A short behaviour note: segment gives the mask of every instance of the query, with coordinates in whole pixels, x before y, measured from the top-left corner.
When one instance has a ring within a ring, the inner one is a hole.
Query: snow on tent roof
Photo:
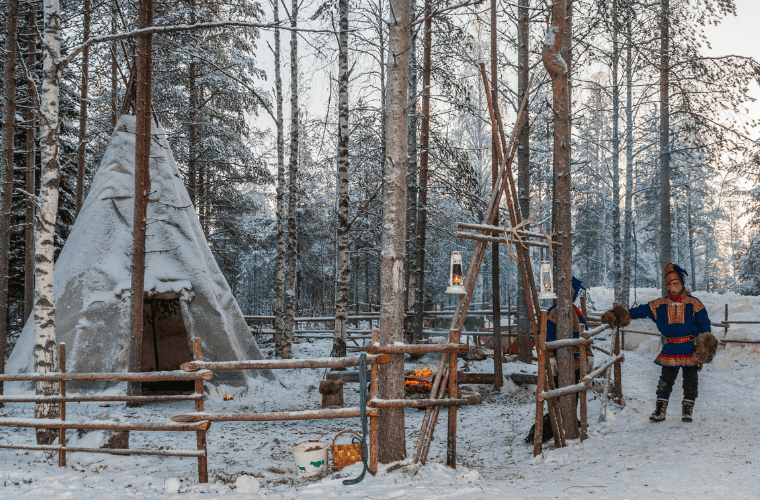
[[[57,341],[67,345],[67,372],[126,372],[128,366],[130,338],[130,299],[135,150],[135,116],[121,115],[80,213],[55,265],[56,319]],[[145,292],[147,296],[179,297],[183,325],[190,344],[195,337],[202,340],[203,359],[209,361],[264,359],[250,331],[239,307],[211,252],[162,128],[153,124],[150,157],[151,188],[149,197],[146,248]],[[6,365],[6,373],[34,372],[34,326],[31,318],[25,326]],[[211,382],[246,386],[249,375],[274,379],[272,371],[267,371],[221,372]]]

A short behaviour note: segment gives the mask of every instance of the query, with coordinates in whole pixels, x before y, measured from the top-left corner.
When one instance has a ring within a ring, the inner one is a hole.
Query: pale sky
[[[760,43],[758,26],[760,22],[760,0],[733,0],[736,6],[737,16],[727,16],[719,26],[709,26],[704,29],[713,50],[706,50],[707,54],[713,56],[736,55],[752,57],[760,63]],[[760,118],[760,87],[755,82],[751,86],[751,94],[757,101],[749,104],[750,118],[756,119]],[[756,130],[754,137],[760,137],[760,130]]]

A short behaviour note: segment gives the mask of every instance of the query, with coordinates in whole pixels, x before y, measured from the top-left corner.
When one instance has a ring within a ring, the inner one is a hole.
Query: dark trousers
[[[698,395],[698,366],[686,366],[682,367],[676,366],[663,366],[656,393],[658,401],[668,401],[675,382],[678,375],[679,369],[683,369],[683,391],[684,401],[694,402]]]

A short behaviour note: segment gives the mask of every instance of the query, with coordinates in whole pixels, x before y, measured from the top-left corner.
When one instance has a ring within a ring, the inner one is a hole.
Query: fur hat
[[[699,364],[703,364],[710,363],[716,353],[718,342],[715,336],[709,332],[703,332],[694,339],[694,361]]]
[[[608,324],[613,327],[624,327],[630,325],[631,318],[629,310],[622,306],[617,306],[612,309],[604,313],[601,318],[601,322]]]
[[[664,269],[664,277],[666,286],[672,282],[677,280],[680,281],[683,286],[685,286],[685,278],[688,274],[685,270],[678,266],[672,263],[668,263]]]

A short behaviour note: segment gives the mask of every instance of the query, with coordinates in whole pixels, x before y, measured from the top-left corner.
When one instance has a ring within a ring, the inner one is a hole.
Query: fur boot
[[[716,352],[718,342],[715,336],[709,332],[705,332],[698,335],[694,340],[694,361],[699,364],[705,364],[711,362]]]
[[[653,422],[660,422],[665,420],[668,403],[667,401],[656,401],[656,408],[654,412],[650,416],[649,420]]]
[[[694,402],[690,402],[684,401],[682,404],[682,422],[692,422],[693,416]]]
[[[604,313],[601,318],[601,323],[606,323],[613,327],[624,327],[630,325],[631,318],[629,310],[622,306],[616,306],[616,307]]]

